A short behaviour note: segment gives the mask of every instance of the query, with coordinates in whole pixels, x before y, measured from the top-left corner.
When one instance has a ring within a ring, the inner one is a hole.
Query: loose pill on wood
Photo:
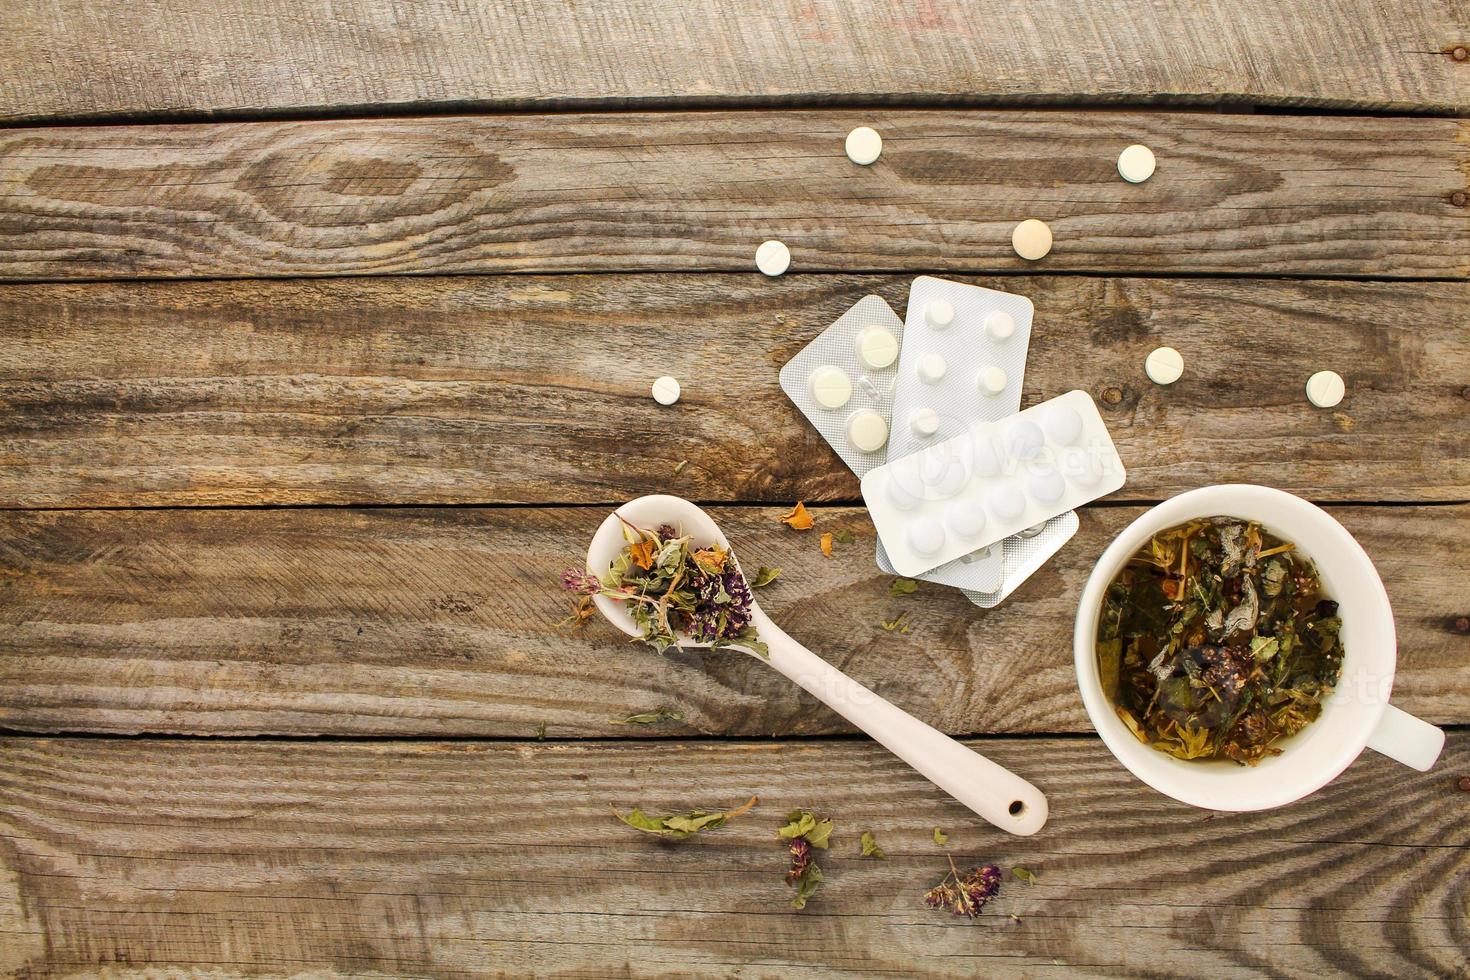
[[[1125,148],[1119,156],[1117,165],[1120,176],[1132,183],[1140,183],[1149,179],[1155,171],[1156,161],[1154,154],[1149,148],[1140,144],[1134,144]]]
[[[661,405],[667,406],[672,405],[678,401],[681,393],[681,388],[679,382],[671,376],[662,376],[654,381],[651,391],[653,398]]]
[[[1334,371],[1320,371],[1310,377],[1306,385],[1307,396],[1313,405],[1320,408],[1331,408],[1336,406],[1342,401],[1345,394],[1345,381]]]
[[[1021,258],[1031,261],[1039,260],[1049,253],[1053,244],[1053,237],[1050,228],[1043,222],[1037,219],[1026,219],[1018,224],[1013,231],[1012,240],[1015,251]]]
[[[880,135],[870,127],[862,126],[854,129],[848,134],[845,143],[845,151],[851,161],[860,165],[870,165],[879,158],[882,148],[882,140]]]
[[[774,277],[782,275],[790,266],[790,251],[780,240],[767,240],[760,245],[756,252],[756,262],[758,270],[767,276]]]
[[[1178,380],[1182,375],[1184,364],[1182,355],[1172,347],[1160,347],[1151,352],[1146,358],[1145,369],[1147,376],[1154,382],[1161,385],[1169,385]]]

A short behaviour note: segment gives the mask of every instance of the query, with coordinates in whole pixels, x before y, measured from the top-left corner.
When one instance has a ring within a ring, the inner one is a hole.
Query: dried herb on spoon
[[[626,544],[602,577],[573,568],[562,574],[562,586],[577,595],[574,620],[586,620],[594,596],[600,595],[624,601],[644,641],[661,652],[676,644],[682,633],[696,642],[717,649],[741,648],[768,657],[768,649],[751,624],[753,600],[749,586],[733,554],[717,546],[695,548],[691,535],[679,533],[671,524],[652,530],[639,528],[623,519]]]

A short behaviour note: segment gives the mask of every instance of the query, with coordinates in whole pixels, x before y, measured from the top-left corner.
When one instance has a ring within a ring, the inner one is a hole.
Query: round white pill
[[[936,353],[931,352],[922,356],[918,361],[916,367],[916,372],[920,380],[927,384],[936,384],[945,376],[947,365],[943,357]]]
[[[1172,384],[1182,376],[1184,363],[1182,355],[1172,347],[1160,347],[1151,352],[1146,358],[1145,369],[1147,376],[1154,382],[1161,385]]]
[[[813,397],[821,407],[828,409],[839,409],[848,403],[852,393],[852,386],[850,378],[841,368],[833,365],[823,365],[812,371],[809,379],[810,387]]]
[[[979,374],[977,383],[981,393],[991,397],[997,396],[1005,390],[1007,383],[1007,375],[1000,367],[989,365],[982,369]]]
[[[1075,409],[1065,405],[1055,405],[1048,411],[1043,420],[1043,427],[1048,437],[1054,442],[1060,445],[1069,445],[1076,441],[1081,431],[1082,422],[1081,417]]]
[[[957,457],[949,457],[936,465],[930,466],[921,471],[921,478],[928,490],[931,497],[938,499],[945,499],[955,496],[963,489],[969,478],[968,467]]]
[[[1101,480],[1101,467],[1097,460],[1083,448],[1073,447],[1065,450],[1059,455],[1058,468],[1065,478],[1083,490],[1093,488]]]
[[[1025,510],[1025,497],[1021,490],[1008,481],[992,488],[987,495],[986,504],[991,513],[1006,522],[1014,521]]]
[[[941,549],[944,543],[945,533],[941,524],[932,517],[921,517],[912,521],[906,529],[906,539],[911,550],[920,555],[933,555]]]
[[[944,510],[944,522],[951,532],[962,538],[971,539],[979,536],[986,526],[986,516],[984,508],[977,502],[966,500],[951,502]]]
[[[887,496],[890,503],[899,510],[911,510],[919,504],[921,497],[912,492],[900,482],[896,480],[890,480],[887,487]]]
[[[1039,427],[1028,419],[1015,420],[1007,430],[1004,437],[1006,450],[1012,458],[1023,461],[1031,459],[1039,453],[1045,442],[1043,434]]]
[[[1032,471],[1026,478],[1027,493],[1035,500],[1046,505],[1054,504],[1060,500],[1065,490],[1065,481],[1060,473],[1048,466]]]
[[[1003,310],[994,310],[987,317],[985,322],[987,330],[995,340],[1006,340],[1013,336],[1015,329],[1014,318],[1007,312]]]
[[[760,245],[756,252],[756,264],[759,271],[768,276],[775,277],[782,275],[789,267],[791,258],[789,250],[780,240],[767,240]]]
[[[1021,258],[1032,261],[1039,260],[1049,253],[1053,244],[1052,232],[1045,223],[1037,219],[1026,219],[1018,224],[1013,231],[1012,240],[1015,251]]]
[[[925,308],[925,319],[929,326],[935,329],[947,329],[952,323],[955,315],[953,306],[948,300],[937,299],[930,302]]]
[[[860,165],[870,165],[879,158],[882,148],[881,136],[871,127],[863,126],[854,129],[846,136],[845,151],[851,161]]]
[[[1320,408],[1331,408],[1337,406],[1342,400],[1345,394],[1345,383],[1341,376],[1331,370],[1314,373],[1308,380],[1306,386],[1306,394],[1313,405]]]
[[[1138,144],[1133,144],[1124,149],[1118,159],[1118,172],[1125,180],[1134,183],[1141,183],[1153,175],[1156,164],[1155,155],[1148,147]]]
[[[863,331],[857,338],[857,351],[859,358],[866,367],[876,370],[880,370],[889,366],[896,360],[899,352],[898,341],[891,332],[880,327],[873,327]]]
[[[652,396],[660,405],[669,406],[677,402],[681,393],[681,388],[679,382],[671,376],[663,376],[656,379],[653,383],[651,389]]]
[[[932,436],[937,432],[940,425],[940,419],[938,414],[934,409],[927,407],[920,407],[911,413],[909,421],[911,429],[915,435],[926,438]]]
[[[993,477],[999,474],[1002,468],[1001,454],[994,439],[986,438],[975,445],[974,462],[975,472],[981,477]]]
[[[873,452],[885,445],[888,435],[888,426],[882,416],[870,410],[865,410],[853,414],[847,421],[847,436],[855,447],[864,452]]]

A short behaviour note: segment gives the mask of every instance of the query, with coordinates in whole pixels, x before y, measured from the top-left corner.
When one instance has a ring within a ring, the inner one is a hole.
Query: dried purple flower
[[[999,892],[1001,878],[999,869],[991,864],[974,867],[962,876],[950,858],[951,871],[939,884],[925,893],[924,902],[928,907],[949,909],[956,916],[976,917],[983,906]]]
[[[805,839],[798,838],[790,842],[789,849],[791,856],[791,866],[785,877],[788,884],[795,884],[800,877],[805,873],[812,860],[813,850],[811,846]]]
[[[565,590],[581,595],[592,595],[601,590],[602,585],[597,576],[576,568],[568,568],[561,575],[561,585]]]

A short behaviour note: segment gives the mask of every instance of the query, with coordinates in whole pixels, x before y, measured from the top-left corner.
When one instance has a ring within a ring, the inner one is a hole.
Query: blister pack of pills
[[[868,471],[861,480],[864,500],[892,565],[900,575],[915,576],[997,542],[1120,488],[1126,479],[1123,465],[1099,412],[1087,392],[1075,390],[997,422],[976,421],[952,438],[891,461]],[[992,548],[993,560],[1003,560]]]
[[[977,419],[992,421],[1015,414],[1019,409],[1034,308],[1027,297],[929,276],[914,279],[907,304],[905,325],[908,332],[895,387],[893,428],[888,457],[894,459],[956,435]],[[923,580],[993,594],[1004,587],[1003,552],[998,548],[974,553],[921,574]],[[880,542],[877,558],[880,569],[892,570]]]
[[[962,566],[970,562],[986,558],[994,549],[1001,552],[1000,570],[993,586],[984,590],[960,588],[970,600],[982,608],[992,608],[1000,604],[1020,585],[1061,549],[1077,533],[1080,523],[1077,513],[1070,511],[1042,523],[941,567]],[[877,544],[877,565],[884,573],[897,574],[888,558],[880,539]],[[915,577],[928,581],[935,581],[933,571]]]
[[[892,412],[894,387],[905,325],[879,295],[864,296],[780,369],[779,378],[782,389],[859,478],[885,461]]]

